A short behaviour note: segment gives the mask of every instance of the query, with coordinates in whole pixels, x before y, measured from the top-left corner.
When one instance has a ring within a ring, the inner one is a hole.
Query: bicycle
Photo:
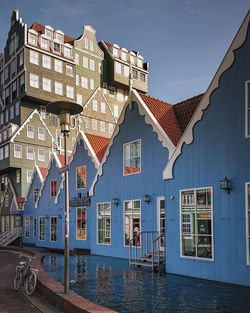
[[[37,274],[38,270],[31,268],[31,259],[36,257],[29,256],[25,255],[19,255],[19,258],[24,257],[28,258],[28,263],[26,262],[19,262],[19,263],[16,267],[16,271],[14,279],[14,288],[15,290],[19,290],[21,286],[24,286],[24,289],[27,295],[31,296],[36,287],[37,279]]]

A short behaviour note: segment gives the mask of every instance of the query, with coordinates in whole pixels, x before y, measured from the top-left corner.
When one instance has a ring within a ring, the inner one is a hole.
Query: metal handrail
[[[6,231],[0,234],[0,245],[5,246],[9,244],[12,241],[18,237],[21,236],[22,232],[22,227],[20,227],[16,226],[18,227],[13,227]]]

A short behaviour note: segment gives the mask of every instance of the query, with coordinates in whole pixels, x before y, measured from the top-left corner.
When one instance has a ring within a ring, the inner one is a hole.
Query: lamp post
[[[65,236],[64,259],[64,293],[67,294],[69,293],[69,203],[68,180],[67,156],[67,142],[66,138],[69,136],[70,128],[70,116],[78,114],[82,112],[82,106],[78,104],[72,102],[66,101],[56,101],[48,104],[46,107],[47,112],[57,115],[59,115],[60,119],[61,132],[63,133],[64,139],[64,149],[65,167],[64,171],[65,181]]]

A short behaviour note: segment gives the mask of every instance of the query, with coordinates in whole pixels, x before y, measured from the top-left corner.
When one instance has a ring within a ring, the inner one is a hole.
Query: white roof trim
[[[99,176],[103,175],[102,174],[102,169],[103,165],[106,161],[109,155],[110,149],[113,144],[114,139],[119,133],[119,129],[125,118],[125,113],[127,108],[132,101],[137,102],[140,116],[145,116],[145,124],[149,124],[153,127],[153,131],[158,134],[158,140],[163,144],[161,145],[169,150],[169,158],[170,158],[175,148],[174,144],[172,142],[168,136],[162,128],[157,120],[142,99],[139,94],[135,89],[132,89],[131,97],[129,97],[124,106],[117,123],[111,138],[104,155],[92,184],[89,192],[90,196],[94,196],[94,188]]]
[[[210,103],[210,97],[213,91],[219,87],[219,81],[221,76],[226,70],[230,68],[234,61],[234,50],[238,49],[242,45],[246,39],[248,27],[250,19],[250,9],[245,18],[233,40],[217,71],[214,76],[206,92],[200,102],[195,112],[175,149],[174,153],[168,161],[163,171],[163,180],[173,179],[173,167],[176,160],[181,153],[183,144],[190,144],[194,141],[193,134],[193,128],[196,123],[201,120],[204,112]]]
[[[58,149],[58,145],[48,128],[47,126],[41,117],[38,111],[37,110],[36,108],[29,116],[22,125],[15,133],[10,140],[10,142],[13,142],[16,136],[20,134],[20,132],[33,117],[35,113],[36,114],[37,114],[40,120],[47,131],[50,137],[52,138],[52,143],[53,141]]]

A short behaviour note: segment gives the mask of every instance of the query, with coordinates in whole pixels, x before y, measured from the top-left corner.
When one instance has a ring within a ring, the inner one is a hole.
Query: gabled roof
[[[57,159],[56,159],[58,163],[59,167],[61,167],[65,165],[65,156],[60,154],[56,154]],[[70,156],[67,156],[67,160],[69,163],[70,157]]]
[[[86,136],[89,141],[89,142],[93,148],[98,159],[101,162],[102,159],[109,143],[111,139],[103,137],[90,134],[87,134],[86,132]]]
[[[41,167],[39,167],[39,169],[43,179],[43,181],[45,177],[47,172],[47,168]]]
[[[175,149],[175,150],[171,157],[168,161],[163,172],[163,179],[173,179],[173,167],[176,160],[181,154],[183,143],[190,144],[194,141],[193,134],[193,129],[196,123],[202,119],[204,112],[210,104],[210,97],[213,91],[219,87],[219,81],[221,76],[224,72],[230,68],[234,61],[235,57],[234,51],[240,47],[244,43],[246,39],[248,28],[250,20],[250,9],[231,44],[218,69],[205,93],[202,97],[190,121],[183,134],[183,135]]]
[[[176,117],[174,109],[172,105],[167,103],[163,101],[152,97],[141,93],[139,93],[141,98],[148,107],[159,123],[162,128],[169,137],[175,146],[177,144],[182,135],[182,131],[178,121]]]
[[[194,113],[204,94],[201,94],[196,96],[178,103],[173,106],[174,111],[182,131],[183,132],[186,128],[190,120]]]

